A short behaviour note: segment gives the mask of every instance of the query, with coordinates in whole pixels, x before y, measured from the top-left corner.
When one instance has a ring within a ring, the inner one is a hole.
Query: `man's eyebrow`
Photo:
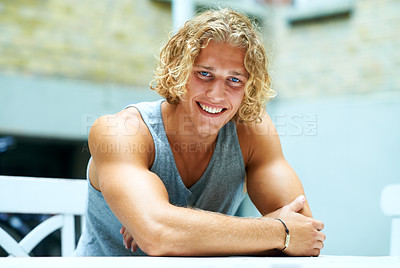
[[[210,67],[202,65],[194,65],[194,67],[197,67],[206,69],[211,71],[215,71],[216,70],[212,67]]]
[[[241,73],[236,71],[232,71],[228,73],[235,76],[239,76],[248,77],[248,75],[246,75],[243,73]]]
[[[231,75],[238,76],[248,77],[249,76],[245,74],[240,72],[234,71],[229,71],[230,76]],[[194,67],[201,68],[203,68],[210,71],[215,71],[215,68],[209,66],[199,65],[194,65]]]

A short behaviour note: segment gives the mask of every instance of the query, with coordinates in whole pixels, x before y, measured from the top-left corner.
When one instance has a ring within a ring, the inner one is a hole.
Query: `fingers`
[[[130,248],[130,246],[132,242],[133,238],[130,234],[128,230],[127,230],[123,225],[120,231],[120,232],[123,236],[123,243],[126,249]]]
[[[313,251],[312,249],[312,254],[310,255],[315,256],[319,256],[322,249],[323,249],[324,245],[325,244],[321,241],[317,241],[315,244]]]
[[[316,241],[314,243],[312,251],[311,256],[319,256],[321,251],[324,247],[324,241],[326,237],[322,232],[318,232],[316,239]]]
[[[138,248],[138,246],[134,239],[132,239],[131,242],[126,242],[128,243],[126,244],[130,246],[124,246],[127,247],[125,248],[131,251],[132,252],[136,252]]]
[[[123,236],[123,243],[126,249],[128,249],[132,251],[133,252],[137,251],[138,247],[138,246],[134,239],[127,229],[123,226],[122,227],[120,230],[120,232]]]
[[[314,222],[314,227],[319,231],[323,230],[324,228],[324,223],[322,221],[318,220],[315,219]]]
[[[316,257],[320,255],[320,249],[315,248],[314,250],[313,248],[312,255],[310,256],[315,256]]]
[[[134,239],[133,240],[131,244],[131,251],[133,252],[137,251],[138,247],[138,246]]]
[[[132,245],[133,238],[129,233],[125,232],[123,238],[123,243],[126,249],[130,249],[131,247],[131,243]]]
[[[305,198],[304,195],[301,195],[298,197],[293,201],[289,204],[290,209],[295,212],[299,212],[304,206],[305,202]]]
[[[125,245],[127,249],[131,247],[130,246],[133,240],[134,240],[132,236],[130,234],[126,234],[128,235],[124,236],[124,239]]]
[[[131,237],[130,235],[129,240],[126,241],[127,245],[130,245],[128,246],[130,247],[126,246],[126,249],[130,249],[133,253],[134,252],[138,249],[138,246],[136,242],[132,236]]]
[[[317,241],[315,244],[315,249],[317,249],[322,250],[324,247],[324,243],[321,241]]]
[[[321,242],[325,241],[326,237],[326,235],[324,233],[320,232],[318,232],[317,237],[316,236],[317,241],[321,241]]]

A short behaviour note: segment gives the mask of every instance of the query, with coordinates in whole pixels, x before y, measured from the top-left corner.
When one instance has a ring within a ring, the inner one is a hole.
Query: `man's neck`
[[[199,134],[196,130],[191,124],[191,122],[187,122],[184,118],[189,118],[189,115],[186,116],[179,108],[178,105],[166,103],[165,101],[162,105],[161,110],[163,121],[164,126],[167,136],[172,148],[174,144],[185,144],[185,146],[199,149],[200,148],[205,151],[213,150],[217,139],[218,133],[214,135],[203,135]]]

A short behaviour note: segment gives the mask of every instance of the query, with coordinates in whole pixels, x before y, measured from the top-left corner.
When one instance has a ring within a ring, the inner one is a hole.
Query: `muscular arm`
[[[139,148],[147,148],[153,142],[149,138],[146,128],[139,115],[122,113],[116,116],[109,116],[101,117],[92,127],[89,137],[89,144],[94,163],[96,167],[97,181],[92,184],[97,185],[114,214],[132,235],[141,249],[149,255],[161,256],[172,255],[232,255],[261,253],[270,249],[279,248],[283,245],[283,230],[280,222],[266,218],[250,219],[234,217],[198,210],[173,206],[169,203],[168,194],[161,180],[153,173],[149,171],[149,152]],[[126,120],[132,117],[136,120]]]
[[[285,159],[283,155],[280,142],[279,137],[271,120],[267,114],[263,119],[262,123],[249,126],[245,129],[239,129],[239,137],[247,137],[247,142],[245,146],[248,155],[247,170],[247,188],[249,196],[256,207],[263,216],[284,218],[287,217],[287,224],[290,230],[296,223],[291,220],[292,215],[287,215],[280,209],[287,205],[301,195],[305,196],[302,184],[294,171]],[[301,218],[315,227],[313,231],[318,239],[313,241],[304,241],[301,243],[315,243],[310,247],[315,247],[314,255],[318,255],[326,236],[320,232],[323,228],[323,223],[319,221],[312,219],[312,213],[306,199],[304,206],[297,212],[307,217]]]
[[[295,172],[285,159],[283,155],[280,142],[279,137],[271,120],[267,114],[263,119],[262,123],[254,125],[248,129],[252,138],[248,140],[252,142],[248,145],[250,152],[249,161],[247,167],[247,187],[250,198],[262,215],[270,213],[288,204],[300,195],[304,195],[304,191],[301,183]],[[307,202],[301,212],[304,215],[312,217],[310,208]]]

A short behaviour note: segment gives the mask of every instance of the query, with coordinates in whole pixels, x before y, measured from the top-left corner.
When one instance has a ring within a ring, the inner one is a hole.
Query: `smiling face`
[[[192,72],[187,85],[187,92],[184,98],[178,105],[178,109],[182,109],[180,112],[190,117],[192,124],[192,128],[193,134],[201,136],[216,135],[221,128],[229,121],[233,118],[241,104],[244,94],[244,88],[248,78],[248,73],[244,66],[245,50],[237,47],[233,47],[225,43],[219,43],[211,40],[207,46],[203,48],[194,63]],[[189,124],[185,123],[186,127]]]

